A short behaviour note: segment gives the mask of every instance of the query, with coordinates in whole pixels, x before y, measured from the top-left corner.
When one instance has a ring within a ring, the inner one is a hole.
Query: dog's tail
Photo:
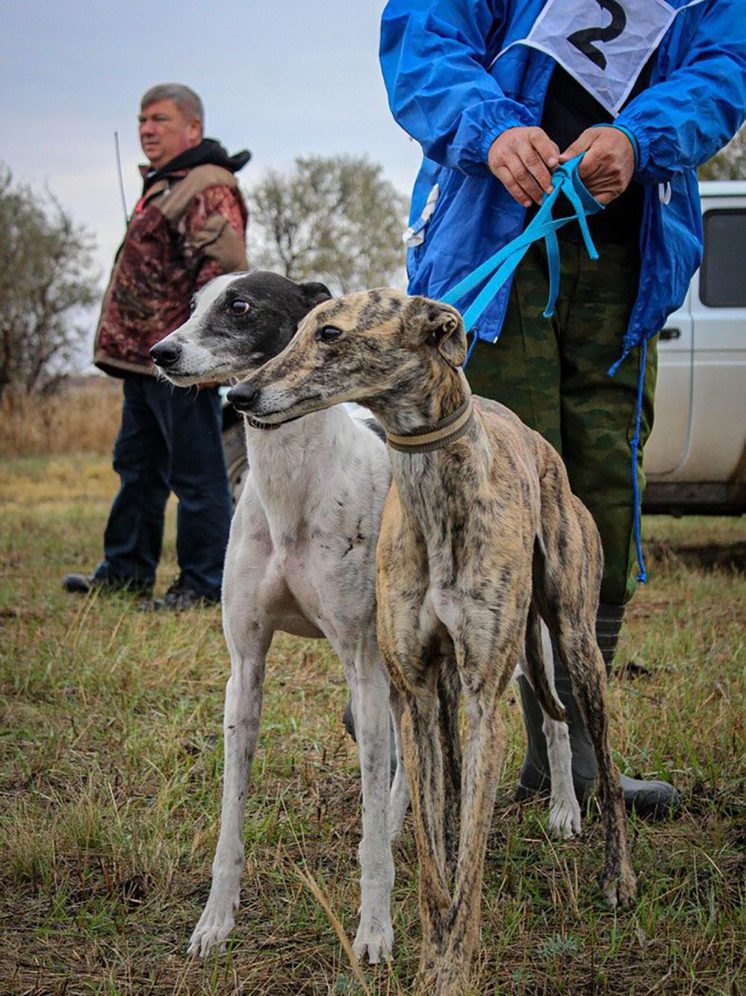
[[[557,696],[549,677],[544,657],[539,612],[533,599],[529,609],[526,636],[526,652],[527,674],[537,699],[541,707],[550,718],[556,721],[565,722],[567,717],[565,709]]]

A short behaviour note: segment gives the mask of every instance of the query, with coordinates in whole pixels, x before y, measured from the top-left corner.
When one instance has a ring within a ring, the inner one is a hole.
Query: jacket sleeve
[[[686,55],[665,80],[646,89],[621,112],[615,122],[629,131],[638,143],[638,158],[635,177],[644,182],[666,182],[677,174],[697,167],[717,153],[737,131],[743,121],[746,102],[746,19],[743,15],[743,0],[711,0],[700,10],[696,8],[678,16],[700,18],[693,39],[685,48]]]
[[[508,128],[533,124],[524,106],[506,96],[488,70],[487,40],[504,15],[505,0],[389,0],[382,17],[380,52],[381,66],[392,112],[400,126],[420,144],[427,158],[467,173],[486,172],[487,153],[493,141]]]
[[[246,214],[240,194],[235,190],[220,185],[208,187],[195,196],[184,218],[182,244],[182,251],[188,266],[195,275],[194,284],[195,290],[203,286],[217,275],[248,269],[245,247]]]

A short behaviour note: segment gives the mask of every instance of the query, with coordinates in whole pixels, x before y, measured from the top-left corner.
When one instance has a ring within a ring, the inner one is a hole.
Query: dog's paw
[[[207,954],[216,949],[222,953],[225,949],[225,941],[233,929],[235,922],[231,908],[226,910],[213,907],[208,903],[191,936],[187,950],[188,955],[194,955],[204,958]]]
[[[463,996],[476,992],[469,984],[469,975],[467,966],[450,955],[446,956],[441,955],[436,958],[433,966],[424,972],[421,967],[415,982],[415,996]]]
[[[630,866],[619,873],[604,879],[603,890],[608,905],[613,909],[627,909],[634,905],[637,893],[636,877]]]
[[[369,964],[374,965],[384,961],[388,961],[391,957],[393,946],[393,930],[390,920],[385,923],[375,919],[369,924],[364,924],[361,920],[353,945],[353,952],[360,961],[366,960]]]
[[[573,793],[572,797],[563,798],[550,802],[549,827],[551,833],[558,839],[570,839],[582,834],[582,818],[580,806]]]

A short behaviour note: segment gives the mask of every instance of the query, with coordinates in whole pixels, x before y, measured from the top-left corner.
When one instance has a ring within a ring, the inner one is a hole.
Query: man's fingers
[[[527,207],[530,202],[540,203],[544,193],[549,193],[553,188],[550,171],[559,163],[559,148],[539,127],[516,127],[505,131],[494,141],[488,153],[488,166],[495,176],[504,184],[515,200]]]
[[[593,143],[595,136],[593,132],[586,130],[559,156],[560,163],[564,163],[589,149]]]
[[[516,180],[507,166],[501,165],[494,170],[494,174],[503,184],[513,198],[524,207],[529,207],[531,203],[531,199]]]
[[[507,158],[506,165],[517,182],[533,202],[540,203],[544,192],[542,186],[533,173],[533,169],[539,169],[540,161],[534,154],[524,157],[519,154],[513,154]],[[533,162],[530,168],[527,161],[530,157]],[[549,181],[548,171],[544,170]]]
[[[602,170],[602,165],[601,158],[595,148],[591,145],[587,150],[580,163],[578,170],[579,175],[584,181],[592,178]]]
[[[560,158],[560,151],[558,146],[540,129],[531,135],[531,144],[538,154],[548,170],[552,170],[559,164]]]
[[[543,192],[548,193],[553,189],[550,168],[534,144],[525,154],[523,159],[525,166],[535,181],[539,186]]]

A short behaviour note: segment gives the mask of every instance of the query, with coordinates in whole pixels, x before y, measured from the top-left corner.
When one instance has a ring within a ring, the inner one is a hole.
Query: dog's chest
[[[363,624],[373,602],[374,572],[373,560],[374,550],[369,537],[361,534],[351,535],[311,528],[310,523],[307,527],[275,538],[265,581],[265,589],[271,603],[286,605],[292,602],[298,612],[331,639],[336,634]]]

